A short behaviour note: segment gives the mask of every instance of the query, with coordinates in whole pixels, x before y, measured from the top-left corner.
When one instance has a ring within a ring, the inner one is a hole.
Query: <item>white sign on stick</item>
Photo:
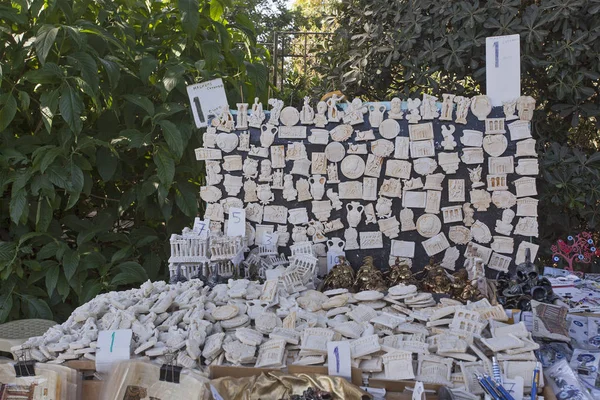
[[[328,251],[327,254],[327,269],[328,273],[333,267],[334,266],[340,262],[339,257],[341,256],[345,257],[345,252],[335,251]]]
[[[130,359],[131,352],[132,330],[130,329],[125,329],[123,330],[115,330],[99,331],[98,336],[96,358],[96,370],[101,373],[106,373],[110,372],[112,365],[116,362]]]
[[[520,45],[520,36],[517,34],[513,35],[490,37],[486,38],[486,93],[491,99],[493,106],[501,106],[503,101],[505,102],[515,100],[520,96],[521,90]]]
[[[221,78],[216,79],[187,86],[187,91],[195,122],[197,128],[207,127],[209,116],[218,116],[224,107],[228,107],[228,103],[223,82]]]
[[[208,237],[208,233],[210,228],[210,219],[206,218],[207,219],[202,220],[198,217],[196,217],[194,222],[193,231],[195,233],[202,239],[206,239]]]
[[[232,237],[240,236],[245,237],[246,224],[245,209],[230,207],[229,217],[227,223],[227,236]]]
[[[351,378],[351,356],[350,345],[348,341],[327,342],[328,356],[328,372],[330,376],[340,376],[350,380]]]

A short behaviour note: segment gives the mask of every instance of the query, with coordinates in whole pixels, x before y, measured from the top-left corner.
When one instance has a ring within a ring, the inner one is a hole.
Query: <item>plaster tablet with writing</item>
[[[222,79],[218,78],[213,80],[187,86],[187,90],[195,122],[197,128],[207,127],[209,116],[217,117],[223,107],[229,108],[228,103]]]
[[[516,34],[514,35],[490,37],[486,38],[486,93],[491,99],[493,106],[502,106],[502,102],[512,101],[518,98],[521,90],[520,83],[520,36]]]

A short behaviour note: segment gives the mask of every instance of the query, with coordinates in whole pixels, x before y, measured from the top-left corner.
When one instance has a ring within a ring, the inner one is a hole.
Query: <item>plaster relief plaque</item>
[[[519,175],[531,175],[535,176],[539,175],[539,165],[537,159],[519,159],[515,171]]]
[[[504,272],[508,272],[509,268],[512,258],[507,256],[502,255],[497,253],[493,253],[490,259],[488,266],[491,269],[498,271]]]
[[[354,181],[350,181],[348,182],[343,182],[339,183],[339,199],[363,199],[363,189],[362,182]]]
[[[536,259],[537,254],[539,249],[539,245],[538,245],[524,241],[522,241],[519,245],[516,253],[515,262],[517,265],[525,262],[526,249],[530,249],[531,260],[533,263]]]
[[[264,207],[258,203],[248,203],[245,208],[247,221],[248,220],[257,223],[262,224]]]
[[[484,153],[482,148],[471,147],[473,148],[463,148],[463,154],[461,160],[466,164],[470,165],[483,163],[484,159]]]
[[[430,121],[429,123],[425,123],[413,125],[409,125],[409,135],[410,141],[434,140],[433,125]]]
[[[251,156],[263,158],[268,158],[269,154],[269,150],[266,148],[262,147],[258,147],[254,145],[250,145],[250,149],[248,153],[249,156]]]
[[[510,209],[504,209],[502,215],[502,220],[496,220],[496,224],[495,228],[496,232],[507,236],[511,235],[512,229],[513,229],[512,222],[515,216],[515,212]]]
[[[229,214],[229,211],[231,207],[238,208],[243,208],[244,204],[242,200],[236,197],[229,197],[225,199],[222,199],[220,202],[223,207],[224,213]]]
[[[415,172],[420,175],[428,175],[432,173],[436,170],[437,166],[437,162],[431,158],[418,158],[413,163],[413,167]]]
[[[241,176],[233,176],[228,174],[224,176],[224,186],[228,196],[237,196],[241,189],[243,185],[242,178]]]
[[[487,184],[487,191],[505,191],[508,189],[507,176],[506,174],[491,174],[486,176]]]
[[[404,241],[396,240],[391,240],[391,246],[390,255],[396,257],[401,257],[414,258],[415,248],[415,242]]]
[[[354,228],[347,228],[344,232],[344,238],[346,242],[346,245],[345,250],[356,250],[360,248],[360,246],[358,242],[358,231]]]
[[[377,217],[375,211],[375,209],[372,203],[368,203],[365,207],[364,211],[365,217],[365,224],[376,224],[377,222]],[[384,198],[379,198],[382,199]]]
[[[483,141],[483,132],[478,131],[474,130],[464,130],[463,135],[460,139],[461,143],[465,146],[472,147],[482,147]]]
[[[443,149],[449,151],[454,150],[457,144],[454,138],[453,134],[455,130],[456,129],[454,125],[442,125],[442,135],[444,138],[441,144],[443,147]]]
[[[485,118],[485,126],[486,132],[485,130],[486,135],[501,135],[506,133],[505,126],[505,118]]]
[[[407,99],[407,105],[408,113],[407,113],[405,118],[408,120],[409,124],[414,124],[421,120],[421,116],[419,113],[419,107],[421,103],[421,100],[417,98],[415,99],[409,99],[411,98]]]
[[[465,183],[464,179],[448,179],[448,198],[449,202],[465,202]]]
[[[367,146],[365,143],[359,144],[357,144],[349,143],[347,153],[350,154],[368,154]]]
[[[515,121],[515,122],[508,124],[510,135],[511,141],[531,138],[531,132],[530,123],[527,121]]]
[[[378,178],[381,174],[381,170],[383,163],[383,158],[370,153],[367,158],[367,162],[366,162],[364,174],[367,176]],[[354,157],[359,157],[358,155]],[[343,167],[343,161],[342,164]],[[353,179],[355,178],[350,178]]]
[[[309,221],[309,217],[306,208],[297,208],[293,209],[287,210],[288,215],[287,217],[287,221],[279,222],[278,223],[284,224],[288,222],[293,225],[306,225]],[[266,217],[267,207],[265,207],[265,222],[278,222],[276,221],[267,221]],[[313,206],[314,204],[316,202],[313,202]]]
[[[328,163],[327,168],[327,183],[330,184],[336,184],[340,182],[339,179],[337,163]]]
[[[460,159],[458,153],[454,152],[443,152],[438,154],[438,162],[440,166],[446,174],[452,174],[456,173],[459,167]]]
[[[389,159],[391,160],[387,160],[386,166],[385,175],[388,176],[401,179],[410,179],[411,169],[412,171],[412,165],[409,161],[395,160]]]
[[[403,119],[402,104],[401,98],[395,97],[391,99],[390,106],[390,110],[388,113],[388,118],[399,119],[399,120]]]
[[[330,133],[331,139],[337,142],[343,142],[349,139],[353,133],[353,129],[351,125],[345,124],[340,124],[342,125],[338,125],[330,131]]]
[[[443,190],[442,185],[443,181],[445,177],[444,174],[438,173],[436,174],[428,175],[426,178],[426,183],[425,181],[424,189],[429,190],[436,190],[441,191]]]
[[[384,139],[379,139],[371,143],[371,152],[375,155],[379,157],[389,157],[394,151],[394,143],[388,140]]]
[[[476,258],[480,258],[484,264],[488,263],[492,254],[492,249],[485,247],[473,242],[470,242],[465,250],[464,257],[467,258],[473,257]]]
[[[491,195],[486,190],[480,189],[470,190],[470,195],[471,203],[477,211],[485,211],[488,209],[491,202]]]
[[[442,232],[429,239],[422,242],[423,247],[425,250],[428,256],[433,256],[440,253],[450,247],[450,245],[446,237],[443,232]]]
[[[527,140],[518,141],[516,144],[516,157],[538,157],[535,147],[536,147],[536,139],[525,139]]]
[[[402,206],[406,208],[419,208],[424,209],[426,206],[427,193],[419,191],[404,191],[402,199]]]
[[[355,141],[359,142],[366,141],[375,140],[375,137],[372,129],[363,131],[356,130],[355,133]]]
[[[488,158],[488,174],[503,174],[514,173],[514,160],[513,156],[507,156],[505,157],[492,157]]]
[[[321,201],[312,201],[312,212],[319,221],[324,222],[328,221],[332,210],[332,203],[328,200],[323,200]]]
[[[330,233],[336,231],[344,229],[344,226],[340,218],[337,218],[337,219],[324,223],[324,234]]]
[[[514,230],[514,234],[525,236],[531,236],[538,237],[538,225],[537,218],[533,217],[521,217],[518,222]]]
[[[347,155],[342,161],[340,166],[342,174],[349,179],[355,179],[360,178],[364,174],[365,170],[365,162],[360,156],[356,155]]]
[[[516,216],[538,217],[538,210],[537,212],[538,205],[538,200],[534,198],[528,197],[524,197],[526,198],[521,198],[516,201],[517,205],[517,209]]]
[[[294,187],[293,176],[291,175],[285,175],[284,177],[283,190],[283,198],[287,201],[292,201],[296,200],[297,196],[297,191]]]
[[[379,132],[382,137],[386,139],[393,139],[399,135],[400,131],[400,126],[398,122],[394,119],[386,119],[380,124],[379,128]]]
[[[514,239],[510,237],[500,236],[493,236],[493,241],[491,245],[492,249],[497,253],[512,254],[514,250]]]
[[[221,190],[217,187],[213,186],[202,186],[200,189],[200,197],[205,201],[208,203],[213,203],[218,201],[222,198],[222,194]]]
[[[391,239],[395,238],[399,235],[400,229],[400,224],[397,220],[395,216],[385,219],[379,219],[378,223],[380,231],[387,237]]]
[[[263,217],[263,222],[269,222],[281,224],[286,224],[287,220],[288,209],[284,206],[270,205],[264,206]],[[306,209],[303,209],[305,213],[306,213]]]
[[[283,139],[290,139],[297,140],[306,139],[307,135],[307,128],[304,126],[280,126],[278,136]]]
[[[478,220],[471,226],[471,234],[474,240],[480,243],[486,244],[490,242],[492,239],[491,231],[486,224]]]
[[[428,238],[432,238],[440,232],[442,225],[440,219],[436,215],[432,214],[422,214],[417,220],[416,225],[418,233],[422,236]]]
[[[220,174],[221,170],[221,166],[219,161],[205,161],[206,169],[206,184],[210,186],[211,185],[218,185],[223,180],[223,176],[224,175]]]
[[[327,145],[325,149],[325,155],[328,161],[336,163],[343,160],[346,152],[344,147],[342,143],[336,142],[332,142]]]
[[[402,232],[416,230],[416,226],[414,222],[414,215],[413,211],[409,208],[403,208],[400,212],[400,218],[401,228]]]
[[[456,262],[460,256],[460,253],[457,247],[451,247],[447,249],[446,249],[441,265],[443,268],[454,271],[455,270]]]
[[[297,124],[300,120],[300,113],[295,107],[289,106],[282,109],[280,115],[280,122],[287,127],[291,127]]]
[[[295,142],[288,145],[286,157],[286,161],[295,160],[308,159],[305,145],[301,142]]]
[[[375,232],[366,232],[362,231],[364,232],[360,232],[360,247],[362,250],[369,249],[378,249],[383,248],[383,239],[382,232],[377,231]]]
[[[249,203],[258,201],[258,198],[256,192],[257,186],[255,181],[251,180],[248,180],[244,182],[244,201],[245,203]]]
[[[296,188],[298,197],[298,202],[312,200],[313,198],[310,191],[310,185],[308,180],[303,178],[299,178],[296,184]]]
[[[512,193],[508,191],[504,190],[493,191],[492,197],[492,201],[497,208],[503,209],[507,209],[512,207],[516,204],[517,200],[516,196]]]
[[[483,140],[483,148],[490,156],[497,157],[501,156],[506,150],[508,145],[508,139],[503,135],[487,135]]]
[[[432,190],[427,191],[425,212],[429,213],[436,214],[440,212],[441,197],[441,192]]]
[[[452,115],[454,106],[453,101],[456,96],[452,94],[448,94],[446,93],[447,94],[442,94],[443,101],[442,102],[441,113],[439,119],[442,121],[452,121]]]
[[[384,179],[384,180],[379,190],[379,196],[392,197],[392,198],[396,197],[400,198],[402,194],[401,189],[401,181],[398,179]]]
[[[409,143],[409,138],[407,137],[396,137],[395,139],[395,143],[394,158],[399,159],[403,159],[405,160],[409,158],[409,147],[410,147]]]
[[[222,151],[218,149],[204,148],[199,148],[195,149],[196,160],[200,161],[213,160],[221,160],[222,158]]]
[[[292,169],[290,173],[293,175],[299,175],[307,177],[310,177],[310,172],[309,170],[311,166],[311,162],[307,159],[300,159],[298,160],[294,160]]]
[[[286,167],[285,160],[285,146],[283,145],[278,145],[274,146],[271,146],[270,148],[272,167],[275,168],[284,168]]]
[[[451,226],[449,229],[449,237],[451,241],[459,245],[466,245],[472,238],[470,229],[463,226]]]
[[[243,152],[248,152],[250,149],[250,136],[249,132],[241,132],[239,136],[239,143],[237,149],[238,151]]]
[[[273,191],[272,193],[271,188],[269,184],[260,184],[258,185],[257,186],[257,196],[261,204],[265,205],[270,203],[270,202],[274,201],[275,197]]]
[[[531,177],[524,177],[513,181],[516,188],[516,198],[524,197],[533,196],[537,195],[536,183],[536,179]]]
[[[229,172],[242,170],[242,157],[239,155],[233,155],[229,156],[224,156],[223,159],[223,169]]]
[[[224,213],[222,205],[218,203],[210,203],[206,205],[205,218],[210,219],[211,223],[214,222],[224,222]]]
[[[222,150],[227,153],[231,152],[237,148],[239,141],[238,136],[234,133],[226,133],[222,132],[217,135],[216,142],[217,146]]]
[[[284,174],[282,169],[278,169],[273,172],[273,176],[272,183],[271,185],[272,189],[283,190],[284,188]]]
[[[376,201],[377,199],[377,178],[369,177],[364,177],[363,180],[363,200],[372,201]]]
[[[481,122],[488,116],[492,109],[492,104],[490,98],[486,95],[478,95],[471,98],[471,111]]]
[[[441,208],[444,222],[445,223],[462,222],[463,217],[462,212],[462,208],[461,204],[456,206],[445,207]]]
[[[312,174],[327,174],[327,161],[325,153],[319,152],[312,152],[311,157],[311,162],[312,166],[311,171]]]
[[[415,142],[410,142],[410,154],[411,158],[431,157],[435,156],[435,150],[433,140],[426,140]]]
[[[422,179],[421,177],[417,177],[409,180],[404,181],[404,190],[409,191],[409,190],[413,190],[422,189],[424,185],[423,184]]]
[[[324,129],[311,129],[311,134],[308,138],[309,143],[313,144],[326,145],[329,143],[329,137],[330,135],[328,130]]]

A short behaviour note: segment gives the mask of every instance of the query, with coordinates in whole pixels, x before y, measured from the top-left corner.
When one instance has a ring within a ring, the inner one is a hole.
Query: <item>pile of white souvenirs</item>
[[[277,280],[269,280],[262,284],[241,279],[218,285],[211,289],[196,279],[182,283],[146,282],[139,289],[103,294],[75,310],[67,321],[50,329],[41,337],[33,338],[13,351],[27,351],[37,361],[55,363],[76,359],[93,359],[99,330],[133,329],[133,357],[164,363],[174,354],[178,364],[188,368],[204,368],[209,365],[234,365],[279,368],[292,364],[303,365],[327,365],[327,341],[350,340],[352,366],[362,369],[368,379],[417,379],[424,382],[448,385],[477,395],[483,392],[474,377],[474,372],[492,373],[491,353],[499,360],[505,379],[523,377],[526,391],[536,362],[533,351],[539,348],[523,324],[511,325],[503,323],[507,318],[502,306],[491,306],[487,299],[465,305],[450,299],[442,299],[437,306],[430,293],[419,293],[414,285],[391,287],[387,294],[374,291],[365,291],[353,294],[341,288],[322,293],[313,289],[290,295]]]

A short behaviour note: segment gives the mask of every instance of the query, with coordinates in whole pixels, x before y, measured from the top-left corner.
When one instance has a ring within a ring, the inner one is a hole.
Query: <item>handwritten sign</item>
[[[203,239],[206,239],[208,236],[210,224],[210,219],[207,218],[203,220],[196,216],[193,227],[193,232],[195,233]]]
[[[340,376],[350,380],[351,378],[351,358],[350,345],[348,341],[327,342],[328,356],[328,371],[330,376]]]
[[[425,391],[424,387],[423,382],[419,381],[416,381],[412,396],[412,400],[423,400],[426,398],[425,395]]]
[[[520,96],[521,90],[521,81],[520,77],[521,73],[520,62],[520,35],[514,35],[490,37],[486,38],[486,93],[491,99],[493,106],[501,106],[503,102],[515,100]]]
[[[228,107],[228,103],[222,79],[218,78],[213,80],[187,86],[187,90],[196,126],[199,128],[203,127],[207,127],[209,118],[218,116],[224,107]]]
[[[131,353],[132,329],[125,329],[123,330],[114,330],[100,331],[98,335],[96,358],[96,370],[101,373],[105,373],[110,372],[113,364],[117,362],[130,359]]]
[[[245,209],[230,207],[229,217],[227,223],[227,236],[231,237],[240,236],[245,237],[245,231],[246,227],[245,222],[246,222]]]
[[[333,267],[334,266],[339,263],[339,259],[340,255],[345,257],[345,252],[335,251],[331,250],[327,252],[327,269],[328,273]]]

